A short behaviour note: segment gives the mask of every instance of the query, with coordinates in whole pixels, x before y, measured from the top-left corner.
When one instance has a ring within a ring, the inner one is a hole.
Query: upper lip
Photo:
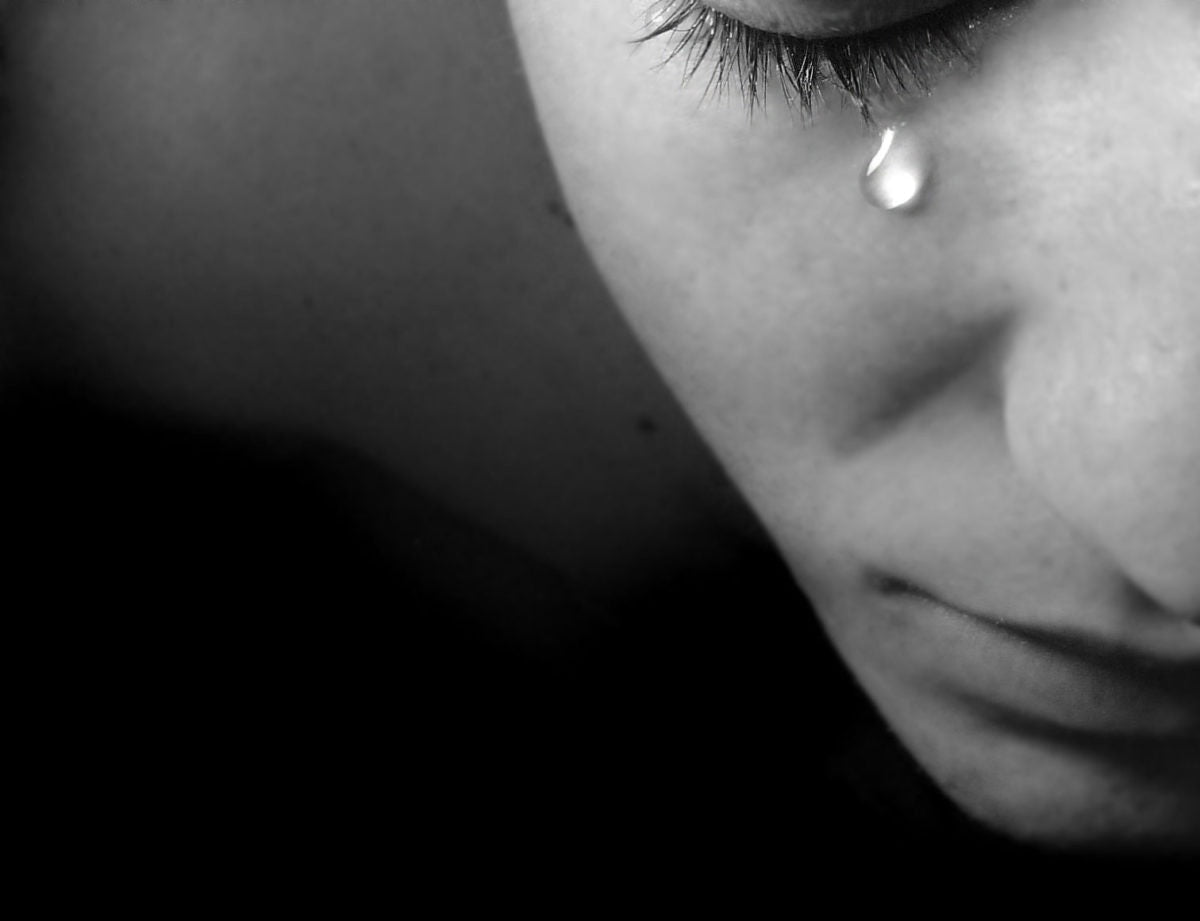
[[[1032,644],[1094,666],[1137,672],[1146,669],[1181,668],[1190,672],[1200,667],[1200,644],[1182,653],[1140,647],[1115,639],[1082,630],[1058,627],[1052,628],[950,601],[920,584],[902,578],[881,573],[871,573],[870,579],[876,589],[885,595],[910,595],[940,607],[951,613],[971,619],[990,631],[1001,633],[1027,644]]]
[[[917,583],[880,573],[870,576],[875,589],[885,596],[904,597],[920,600],[950,615],[970,621],[978,628],[1009,643],[1035,648],[1042,657],[1059,663],[1064,670],[1102,676],[1110,687],[1135,687],[1170,700],[1185,702],[1200,702],[1200,645],[1187,644],[1189,648],[1182,650],[1149,649],[1079,629],[1050,628],[1032,623],[1030,618],[1019,620],[951,602]]]

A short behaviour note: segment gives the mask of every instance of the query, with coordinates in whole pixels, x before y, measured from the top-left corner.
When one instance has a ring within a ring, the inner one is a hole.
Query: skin
[[[1099,631],[1185,659],[1194,650],[1197,433],[1185,403],[1196,393],[1196,124],[1195,3],[1042,4],[1022,30],[990,45],[985,72],[969,81],[950,80],[905,115],[932,139],[940,165],[937,194],[921,214],[898,219],[863,208],[855,174],[875,144],[854,116],[832,112],[802,131],[778,105],[750,125],[736,104],[698,106],[699,90],[679,92],[675,72],[655,73],[656,49],[629,50],[644,11],[626,0],[523,0],[512,4],[545,127],[580,227],[628,320],[786,556],[860,680],[943,787],[974,815],[1027,838],[1085,846],[1188,847],[1196,808],[1178,738],[1195,731],[1195,708],[1153,699],[1135,713],[1157,736],[1126,745],[1047,742],[996,726],[945,690],[1072,702],[1068,722],[1128,723],[1127,700],[1095,713],[1107,690],[1066,662],[1038,672],[1009,648],[911,601],[885,600],[862,579],[865,560],[983,609]],[[556,196],[498,3],[355,0],[24,2],[9,3],[0,224],[9,291],[0,318],[0,375],[68,374],[97,393],[183,415],[316,433],[365,453],[398,478],[601,596],[619,601],[650,580],[734,567],[736,543],[756,534],[687,424],[615,317]]]
[[[783,553],[850,668],[917,759],[969,815],[1015,837],[1051,847],[1118,850],[1200,850],[1200,694],[1196,693],[1200,651],[1200,270],[1200,14],[1189,0],[1120,3],[1036,2],[987,41],[978,71],[946,75],[930,97],[902,103],[907,132],[929,144],[938,162],[936,187],[922,211],[904,216],[873,210],[858,193],[858,173],[875,143],[852,109],[833,106],[802,125],[775,97],[750,121],[736,99],[701,104],[702,84],[680,89],[681,62],[654,69],[667,46],[630,48],[646,11],[637,0],[510,0],[511,10],[541,118],[564,187],[597,263],[639,339]],[[1087,639],[1091,664],[981,624],[988,619]],[[1129,651],[1155,663],[1137,677],[1118,664]],[[1180,679],[1161,694],[1156,679],[1169,671]],[[798,15],[817,8],[795,0]]]
[[[716,0],[711,7],[736,17],[747,24],[763,29],[811,37],[841,33],[854,34],[868,28],[878,28],[948,4],[946,0],[833,0],[811,0],[805,3],[796,3],[791,0]]]

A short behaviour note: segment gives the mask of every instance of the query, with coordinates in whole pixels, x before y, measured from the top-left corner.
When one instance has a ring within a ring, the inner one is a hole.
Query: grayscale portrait
[[[1200,853],[1200,3],[1176,0],[16,0],[3,4],[0,130],[0,389],[12,607],[31,628],[29,656],[47,689],[38,700],[70,749],[95,751],[132,827],[185,829],[194,842],[246,824],[313,857],[382,823],[419,852],[468,863],[464,844],[541,867],[602,853],[723,866],[821,885],[823,867],[1177,868]],[[110,824],[114,801],[75,786],[67,758],[52,771],[74,813]],[[159,771],[133,774],[151,751]]]

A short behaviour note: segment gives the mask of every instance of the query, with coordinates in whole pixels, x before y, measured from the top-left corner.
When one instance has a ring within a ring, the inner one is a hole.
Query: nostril
[[[1200,629],[1200,605],[1195,595],[1176,599],[1174,603],[1162,595],[1151,595],[1142,584],[1126,581],[1122,588],[1121,601],[1124,609],[1134,614],[1141,620],[1149,619],[1158,621],[1180,623]]]

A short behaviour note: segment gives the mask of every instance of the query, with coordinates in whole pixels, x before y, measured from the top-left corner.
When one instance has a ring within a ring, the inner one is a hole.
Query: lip
[[[953,641],[962,652],[930,663],[927,676],[940,690],[971,709],[977,716],[998,726],[1027,735],[1040,735],[1064,742],[1153,743],[1168,746],[1183,745],[1192,751],[1200,741],[1200,647],[1172,650],[1142,648],[1087,632],[1040,627],[1035,618],[1015,619],[951,603],[918,583],[875,571],[867,577],[871,589],[884,603],[915,623]]]

